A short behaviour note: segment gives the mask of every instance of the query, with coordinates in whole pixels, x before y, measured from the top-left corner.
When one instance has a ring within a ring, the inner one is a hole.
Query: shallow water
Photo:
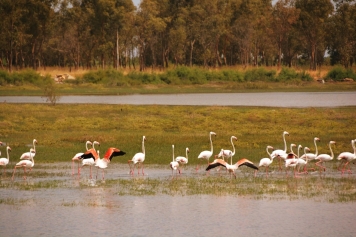
[[[354,202],[338,203],[332,203],[307,199],[290,199],[286,197],[278,197],[259,199],[247,196],[229,195],[163,195],[165,194],[136,196],[128,195],[119,195],[120,185],[109,187],[100,185],[101,181],[88,179],[89,168],[83,169],[80,178],[76,175],[72,176],[70,165],[60,163],[40,165],[31,172],[48,172],[42,177],[34,177],[30,174],[27,181],[22,180],[22,169],[15,175],[15,179],[12,183],[9,176],[2,178],[1,183],[11,183],[15,186],[1,189],[1,220],[0,236],[132,236],[267,236],[356,236],[356,229],[353,224],[356,219],[356,208]],[[105,179],[132,179],[128,172],[128,167],[113,162],[105,174]],[[171,177],[171,169],[153,165],[145,167],[145,178],[161,178],[168,181]],[[16,188],[15,183],[30,186],[37,182],[49,179],[63,181],[63,187],[43,188],[32,190],[27,190]],[[201,170],[197,175],[192,166],[184,171],[183,176],[201,176],[206,174]],[[326,175],[331,176],[341,175],[340,173],[331,171]],[[275,173],[271,176],[276,178],[283,177],[285,173],[279,174]],[[214,177],[218,173],[213,171],[210,175]],[[260,172],[257,177],[263,177],[264,173]],[[317,176],[317,173],[311,173],[310,176]]]
[[[265,93],[211,93],[189,94],[175,94],[153,95],[138,95],[104,96],[61,96],[58,103],[69,104],[75,103],[114,104],[151,105],[191,105],[210,106],[214,105],[223,106],[254,106],[277,107],[328,107],[351,106],[356,106],[356,92],[270,92]],[[0,96],[0,102],[15,103],[47,103],[46,98],[37,96]]]

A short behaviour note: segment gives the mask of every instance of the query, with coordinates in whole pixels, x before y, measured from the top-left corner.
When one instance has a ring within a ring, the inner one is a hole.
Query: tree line
[[[167,68],[170,64],[191,66],[218,67],[226,65],[281,66],[291,66],[308,64],[311,71],[324,64],[324,54],[328,53],[332,65],[339,64],[347,68],[352,65],[356,55],[356,4],[350,0],[187,0],[142,0],[139,7],[135,7],[132,0],[0,0],[0,68],[10,71],[29,67],[35,69],[40,67],[55,66],[75,68],[138,68],[143,72],[147,67],[158,68]]]

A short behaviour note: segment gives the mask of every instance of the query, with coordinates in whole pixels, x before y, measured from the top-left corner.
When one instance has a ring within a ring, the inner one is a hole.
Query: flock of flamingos
[[[284,149],[275,149],[271,146],[267,146],[266,150],[268,157],[261,159],[258,166],[246,158],[241,159],[234,164],[232,163],[232,159],[235,154],[235,147],[233,141],[238,139],[232,135],[230,140],[233,150],[229,150],[221,149],[218,155],[214,155],[214,160],[210,164],[209,160],[213,155],[213,143],[212,136],[216,136],[216,132],[210,132],[210,145],[211,149],[203,151],[199,154],[198,158],[201,162],[196,168],[197,172],[200,168],[200,164],[205,159],[208,165],[206,169],[207,172],[216,167],[224,167],[228,173],[236,178],[235,171],[241,166],[245,165],[255,170],[255,176],[259,167],[265,167],[266,177],[269,175],[268,168],[276,157],[279,161],[279,169],[282,170],[282,163],[284,162],[286,174],[288,177],[288,169],[293,169],[295,178],[299,174],[307,174],[309,170],[315,170],[311,168],[307,168],[308,162],[315,161],[315,165],[319,167],[320,172],[325,172],[326,168],[323,163],[334,159],[334,154],[331,146],[336,142],[331,140],[329,143],[330,154],[318,154],[317,141],[321,140],[317,137],[314,138],[315,153],[310,153],[309,147],[296,146],[292,142],[289,153],[287,150],[286,135],[290,134],[286,131],[283,132]],[[76,153],[72,159],[72,175],[74,175],[74,163],[77,162],[78,166],[78,176],[83,166],[90,166],[90,178],[92,178],[92,166],[97,167],[96,179],[100,168],[102,171],[102,179],[105,179],[104,169],[108,167],[108,165],[113,157],[125,155],[125,152],[113,147],[108,148],[102,159],[98,150],[96,150],[95,145],[101,145],[96,141],[92,142],[86,141],[86,152]],[[33,146],[30,151],[22,154],[19,162],[15,165],[12,176],[13,181],[15,173],[17,168],[23,168],[24,172],[24,179],[26,179],[26,169],[32,170],[34,163],[34,158],[36,154],[36,148],[37,140],[33,138]],[[354,152],[343,152],[338,155],[337,160],[341,161],[339,168],[342,174],[347,173],[351,174],[350,163],[356,159],[356,151],[355,144],[356,138],[350,141]],[[130,174],[133,175],[136,167],[139,176],[140,172],[144,175],[145,144],[146,136],[142,137],[142,151],[135,154],[132,159],[128,161],[130,169]],[[186,148],[186,156],[179,156],[175,157],[174,152],[174,145],[172,145],[172,162],[169,163],[172,170],[172,179],[177,173],[181,174],[181,168],[187,165],[188,159],[189,148]],[[0,166],[3,166],[3,173],[9,162],[9,152],[11,149],[8,145],[6,148],[7,157],[0,158]],[[293,147],[297,147],[297,154],[294,154]],[[304,151],[300,157],[300,150]],[[87,147],[91,144],[91,148]]]

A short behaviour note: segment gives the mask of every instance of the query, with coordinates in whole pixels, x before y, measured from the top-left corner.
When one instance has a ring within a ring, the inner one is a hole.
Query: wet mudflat
[[[130,176],[127,165],[115,163],[110,164],[105,173],[105,182],[101,181],[100,170],[96,179],[96,169],[93,169],[93,179],[89,178],[89,168],[83,168],[80,176],[73,174],[69,163],[54,163],[52,164],[39,164],[28,176],[27,180],[22,180],[23,170],[18,170],[12,182],[10,170],[1,179],[1,223],[0,236],[170,236],[287,236],[355,236],[354,220],[356,219],[356,209],[353,201],[340,201],[335,195],[338,182],[353,185],[356,180],[356,174],[343,175],[331,166],[324,175],[314,171],[295,180],[290,170],[287,178],[284,171],[274,170],[268,179],[262,169],[255,178],[252,169],[242,169],[237,172],[237,180],[233,179],[223,170],[213,170],[207,175],[203,168],[197,172],[190,165],[174,180],[169,166],[145,165],[145,175]],[[196,190],[190,190],[189,185],[195,185]],[[275,191],[265,191],[272,188]],[[349,195],[356,192],[351,190]],[[261,188],[263,192],[257,192]]]

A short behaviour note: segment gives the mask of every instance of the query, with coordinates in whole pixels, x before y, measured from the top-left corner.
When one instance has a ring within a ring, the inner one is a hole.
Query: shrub
[[[261,67],[260,68],[254,69],[250,69],[245,72],[244,80],[247,81],[253,82],[256,81],[274,81],[275,79],[276,72],[275,70],[271,70],[267,71],[265,68]]]
[[[344,69],[344,68],[340,66],[336,66],[328,72],[324,79],[329,79],[337,81],[341,81],[345,79],[346,78],[352,78],[355,82],[356,78],[356,74],[353,71],[352,69]]]

